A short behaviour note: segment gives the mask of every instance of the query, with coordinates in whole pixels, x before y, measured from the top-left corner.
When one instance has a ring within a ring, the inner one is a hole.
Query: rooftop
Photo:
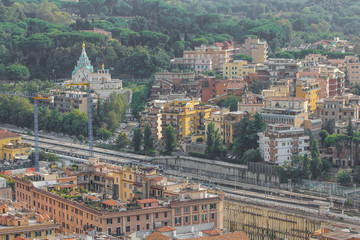
[[[12,138],[20,136],[19,135],[19,134],[11,132],[6,130],[0,129],[0,139],[8,138]]]
[[[144,240],[169,240],[172,238],[170,237],[169,237],[158,232],[154,232],[152,233],[145,238]]]

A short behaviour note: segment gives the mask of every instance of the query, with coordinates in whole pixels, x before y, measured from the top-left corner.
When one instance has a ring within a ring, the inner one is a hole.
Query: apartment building
[[[318,82],[314,79],[305,78],[301,78],[296,81],[296,97],[304,98],[307,102],[307,111],[311,114],[315,113],[316,109],[316,103],[319,99],[319,94],[320,90]]]
[[[225,116],[230,113],[230,112],[229,108],[222,108],[224,109],[219,109],[215,110],[210,113],[210,117],[205,120],[205,127],[207,130],[207,126],[211,123],[215,124],[214,125],[214,129],[215,131],[218,130],[224,141],[225,131],[224,126]]]
[[[179,85],[182,81],[190,82],[195,80],[195,73],[193,72],[156,72],[155,75],[155,80],[166,80],[176,85]]]
[[[44,185],[40,188],[35,186],[32,182],[16,177],[14,177],[16,197],[17,201],[25,203],[37,212],[41,214],[47,214],[54,222],[58,224],[61,233],[69,233],[84,234],[87,229],[95,229],[99,232],[104,232],[116,236],[127,236],[135,232],[154,229],[163,226],[170,226],[175,227],[206,223],[213,223],[215,228],[223,228],[223,217],[222,213],[223,195],[219,195],[208,192],[199,185],[185,185],[185,188],[175,187],[180,190],[178,198],[171,198],[167,201],[163,201],[154,199],[144,199],[126,203],[110,199],[98,202],[90,201],[85,202],[63,198],[55,191],[49,191],[49,186]]]
[[[47,214],[40,214],[30,210],[25,207],[26,204],[20,203],[4,202],[0,202],[0,240],[28,239],[38,239],[40,240],[52,238],[56,235],[55,234],[59,227]]]
[[[255,66],[253,65],[248,65],[247,61],[239,60],[235,60],[232,62],[224,63],[222,73],[223,71],[223,78],[228,79],[238,78],[243,79],[243,77],[251,73],[254,73],[255,71]]]
[[[164,109],[162,113],[162,132],[165,132],[166,127],[171,124],[175,129],[178,135],[178,139],[182,139],[191,134],[195,134],[198,130],[202,130],[203,126],[203,123],[197,121],[198,117],[199,118],[207,119],[206,118],[210,117],[211,106],[202,107],[200,108],[195,106],[200,105],[200,102],[196,100],[186,99],[177,99],[165,104]]]
[[[197,73],[197,74],[209,71],[213,69],[212,64],[212,59],[196,59],[195,62],[195,73]]]
[[[258,133],[259,139],[258,141],[259,145],[259,150],[261,155],[264,159],[266,161],[274,164],[283,165],[287,162],[291,162],[295,158],[300,155],[304,155],[308,153],[309,143],[309,136],[305,136],[303,128],[294,128],[290,125],[284,124],[269,124],[264,132]]]
[[[21,137],[19,134],[11,132],[6,130],[0,129],[0,159],[5,160],[12,161],[18,158],[27,158],[29,155],[31,151],[31,145],[29,144],[24,143],[21,141]]]
[[[201,89],[201,98],[202,102],[207,103],[209,102],[209,99],[225,94],[227,91],[228,85],[230,80],[226,79],[217,79],[214,77],[206,77],[208,78],[204,78],[200,81]]]
[[[326,65],[322,66],[320,66],[321,68],[320,77],[323,78],[328,78],[329,90],[329,97],[336,96],[340,96],[344,94],[345,86],[345,74],[336,67]]]
[[[320,101],[320,105],[318,108],[318,115],[322,120],[324,122],[331,119],[335,120],[335,122],[347,122],[350,117],[355,120],[359,119],[360,101],[360,97],[355,95],[344,95],[346,96],[341,96],[329,98],[326,98]]]
[[[214,45],[210,46],[202,45],[199,47],[195,47],[195,49],[190,51],[183,51],[183,63],[195,69],[195,65],[196,61],[200,59],[203,60],[207,59],[211,59],[212,64],[212,68],[217,71],[222,71],[223,64],[232,60],[233,60],[234,50],[233,42],[230,39],[228,42],[222,43],[218,43]]]
[[[305,98],[297,97],[269,97],[264,100],[264,105],[263,109],[277,109],[288,110],[292,109],[295,110],[299,110],[303,112],[307,112],[308,110],[307,100]]]
[[[250,113],[249,114],[252,116],[257,112],[261,112],[262,109],[264,105],[264,98],[259,95],[251,93],[245,93],[247,94],[243,94],[241,102],[238,102],[238,111]]]
[[[298,109],[292,109],[270,108],[263,108],[261,112],[261,114],[263,117],[265,123],[270,124],[282,124],[291,125],[296,128],[299,128],[303,126],[304,122],[304,121],[308,119],[308,113]]]
[[[162,120],[161,122],[162,113],[164,106],[168,101],[164,100],[153,100],[152,102],[148,102],[146,105],[145,109],[141,114],[141,125],[142,129],[144,129],[147,122],[150,126],[154,140],[158,140],[162,139],[162,126],[161,128]]]
[[[360,84],[360,65],[359,58],[354,56],[347,56],[346,61],[346,76],[347,80],[350,84],[351,85],[355,85],[356,83]]]
[[[269,80],[272,82],[277,82],[284,79],[287,80],[292,80],[297,79],[302,66],[302,63],[297,61],[297,60],[292,59],[276,58],[269,58],[264,64],[264,68],[269,74]]]
[[[265,63],[267,59],[268,49],[268,45],[266,41],[261,41],[260,39],[248,37],[245,41],[245,43],[241,45],[240,52],[240,54],[244,54],[248,56],[252,57],[253,61],[251,62],[257,64],[260,63]]]

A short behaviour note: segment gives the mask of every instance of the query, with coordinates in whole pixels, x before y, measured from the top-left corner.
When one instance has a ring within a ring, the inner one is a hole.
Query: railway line
[[[205,185],[218,189],[224,190],[230,196],[236,196],[245,199],[254,199],[257,201],[264,202],[278,206],[286,207],[295,211],[305,212],[306,211],[310,214],[319,213],[319,205],[326,206],[330,206],[330,202],[329,198],[315,196],[289,191],[246,183],[230,181],[223,179],[210,178],[206,176],[165,169],[164,172],[170,175],[180,177],[187,177],[190,179],[202,182]],[[69,157],[75,159],[79,159],[79,161],[86,162],[88,158],[88,146],[64,141],[45,136],[41,136],[39,140],[39,148],[48,152],[52,152],[64,156],[64,158]],[[94,157],[100,158],[100,161],[121,165],[151,165],[152,157],[121,152],[94,147]],[[330,211],[335,214],[341,214],[342,210],[341,204],[335,201]],[[24,142],[34,144],[34,137],[23,134],[22,138]],[[344,209],[345,213],[350,213],[358,215],[353,209]]]

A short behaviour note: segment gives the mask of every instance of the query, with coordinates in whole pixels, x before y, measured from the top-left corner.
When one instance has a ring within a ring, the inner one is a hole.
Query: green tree
[[[351,116],[349,116],[348,121],[347,130],[346,135],[350,138],[352,139],[354,135],[354,127],[352,121]]]
[[[353,182],[358,185],[360,185],[360,166],[356,166],[355,170],[354,168],[353,171]]]
[[[176,140],[176,132],[172,125],[169,125],[165,130],[165,154],[169,155],[173,154],[172,153],[175,149],[177,145]]]
[[[145,124],[144,133],[144,138],[143,145],[145,154],[151,154],[154,150],[154,141],[152,135],[152,133],[149,122]]]
[[[212,122],[207,125],[206,136],[206,153],[209,157],[213,152],[213,148],[215,140],[215,126]]]
[[[335,125],[335,120],[333,119],[326,119],[324,125],[323,123],[322,129],[327,131],[329,134],[333,134],[334,133]]]
[[[261,161],[263,160],[258,149],[250,149],[246,151],[245,151],[241,159],[240,158],[240,163],[242,164],[246,164],[248,162],[256,162]]]
[[[351,170],[349,169],[340,169],[337,174],[336,177],[336,181],[342,185],[349,185],[351,182]]]
[[[103,128],[99,128],[97,131],[97,135],[100,139],[104,140],[108,140],[111,136],[112,135],[111,131],[107,130],[108,129],[101,127]]]
[[[317,179],[321,175],[322,169],[322,161],[321,161],[319,149],[317,140],[314,140],[314,141],[311,147],[311,157],[312,157],[310,165],[311,165],[311,169],[312,177],[313,179]]]
[[[135,152],[139,152],[140,150],[140,146],[141,148],[143,136],[140,128],[136,128],[135,127],[132,141],[132,145]]]
[[[325,140],[329,134],[326,130],[325,130],[324,129],[320,131],[319,134],[319,135],[321,139],[321,144],[322,148],[324,148]]]
[[[130,144],[130,140],[128,138],[127,134],[123,132],[119,133],[119,134],[116,140],[116,143],[119,148],[123,148],[129,145]]]
[[[241,54],[236,55],[234,56],[234,60],[242,60],[246,61],[250,63],[253,61],[253,58],[247,55]]]
[[[17,63],[13,64],[12,64],[6,67],[5,72],[6,70],[6,75],[9,80],[13,80],[18,81],[28,80],[30,76],[30,73],[27,67]]]

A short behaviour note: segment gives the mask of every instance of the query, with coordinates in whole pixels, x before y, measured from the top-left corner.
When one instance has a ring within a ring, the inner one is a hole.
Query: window
[[[140,231],[140,225],[137,225],[137,231]]]
[[[194,222],[197,222],[198,220],[198,216],[196,215],[194,215]]]
[[[140,221],[140,215],[135,216],[137,217],[137,221]]]
[[[35,231],[35,237],[41,237],[41,231]],[[68,225],[67,224],[67,226],[68,226]]]
[[[111,235],[111,228],[108,228],[108,234]]]
[[[175,217],[175,224],[181,224],[181,217],[177,217],[176,219]]]
[[[210,209],[216,209],[216,203],[212,204],[210,204]]]
[[[27,232],[26,234],[25,232],[25,236],[24,234],[25,238],[31,238],[31,232]],[[51,231],[51,230],[50,229],[50,231]]]
[[[164,218],[167,218],[167,212],[164,212]]]
[[[155,218],[158,218],[159,216],[159,214],[157,213],[155,213]]]
[[[194,212],[198,211],[198,207],[196,206],[194,206],[193,209]]]
[[[180,212],[180,208],[176,208],[176,214],[179,214]]]
[[[127,184],[125,182],[124,184],[124,188],[127,188]]]
[[[121,221],[121,218],[119,216],[118,218],[118,223],[122,222]]]
[[[149,220],[149,214],[146,214],[146,219]]]
[[[189,221],[189,217],[187,215],[185,218],[185,223],[188,223]]]
[[[112,224],[112,219],[110,218],[108,219],[107,220],[107,224]]]
[[[211,218],[212,220],[215,219],[215,213],[211,213]]]
[[[130,216],[127,216],[127,222],[130,222]]]
[[[202,210],[207,210],[207,205],[202,205]]]
[[[130,232],[130,226],[126,226],[126,232]]]
[[[186,213],[189,212],[189,207],[185,207],[185,211]]]
[[[150,227],[148,222],[146,225],[146,226],[147,231]]]

